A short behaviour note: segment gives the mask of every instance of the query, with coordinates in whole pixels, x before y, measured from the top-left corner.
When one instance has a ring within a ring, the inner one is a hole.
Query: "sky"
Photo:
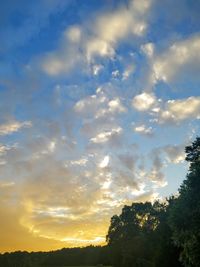
[[[68,247],[104,244],[111,216],[119,214],[123,206],[138,201],[152,201],[166,197],[176,193],[187,172],[188,166],[185,160],[184,148],[194,140],[200,129],[200,96],[199,92],[200,80],[200,0],[194,0],[65,0],[37,0],[33,1],[19,0],[7,0],[0,3],[0,219],[0,251],[29,250],[27,251],[51,250]]]

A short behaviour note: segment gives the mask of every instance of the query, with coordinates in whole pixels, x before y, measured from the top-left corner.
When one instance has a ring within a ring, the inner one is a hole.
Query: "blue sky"
[[[21,249],[34,250],[46,250],[69,246],[96,244],[103,243],[111,215],[120,212],[123,205],[138,201],[161,199],[176,193],[187,172],[188,167],[184,160],[184,147],[192,142],[199,133],[200,103],[199,89],[200,81],[199,75],[200,67],[200,5],[199,1],[173,0],[137,0],[67,1],[55,0],[27,1],[19,0],[1,3],[0,14],[0,187],[0,216],[4,218],[0,231],[1,251]]]

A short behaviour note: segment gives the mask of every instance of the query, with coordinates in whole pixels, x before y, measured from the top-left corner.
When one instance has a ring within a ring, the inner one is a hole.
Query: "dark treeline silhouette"
[[[152,204],[151,202],[141,203],[134,203],[129,206],[124,206],[120,215],[114,215],[111,219],[110,226],[106,237],[107,241],[107,246],[99,247],[91,246],[83,248],[64,249],[50,252],[17,252],[0,254],[0,267],[25,267],[76,266],[101,266],[128,267],[177,267],[181,266],[190,267],[200,267],[200,139],[198,136],[195,141],[185,149],[186,155],[186,159],[190,164],[187,176],[180,187],[178,196],[172,196],[164,202],[157,201]]]
[[[89,247],[77,248],[64,248],[60,250],[47,252],[30,252],[32,253],[18,251],[16,252],[0,254],[0,267],[50,267],[54,266],[58,267],[63,266],[96,266],[100,265],[109,266],[110,262],[110,257],[109,248],[106,246],[100,247],[102,246],[87,246]]]

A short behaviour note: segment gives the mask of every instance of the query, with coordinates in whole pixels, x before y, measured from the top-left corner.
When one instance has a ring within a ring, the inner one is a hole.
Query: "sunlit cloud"
[[[32,127],[32,123],[29,121],[21,122],[15,121],[11,121],[13,122],[9,122],[4,124],[0,124],[0,135],[4,135],[11,134],[18,131],[22,128],[28,128]]]
[[[123,6],[110,13],[108,12],[104,14],[99,13],[93,23],[92,21],[93,27],[88,26],[90,22],[90,17],[88,20],[82,27],[75,25],[68,28],[64,31],[62,39],[58,49],[42,58],[40,64],[42,69],[49,75],[55,76],[67,73],[73,69],[78,64],[84,64],[93,62],[96,56],[113,58],[116,53],[115,49],[121,41],[128,39],[131,36],[138,38],[145,34],[148,24],[144,18],[150,9],[151,5],[151,1],[141,1],[136,0],[130,2],[128,7]],[[97,69],[93,73],[98,73]]]
[[[174,100],[170,100],[165,104],[165,108],[159,112],[159,121],[160,123],[167,122],[173,122],[178,123],[181,121],[188,119],[199,119],[200,117],[200,97],[190,97],[186,99]]]
[[[110,159],[108,155],[107,156],[106,155],[100,163],[99,166],[100,168],[104,168],[108,166],[109,162]]]
[[[133,129],[135,132],[143,135],[151,136],[153,134],[153,130],[152,127],[147,127],[143,124],[141,125],[135,126]]]
[[[96,136],[92,138],[91,137],[91,142],[96,143],[102,143],[106,142],[113,137],[117,135],[120,135],[122,132],[122,128],[120,127],[115,128],[111,129],[111,131],[108,131],[100,133]]]
[[[178,41],[171,45],[169,49],[165,52],[159,56],[157,58],[154,63],[153,68],[154,68],[155,76],[157,80],[162,80],[168,82],[177,78],[177,74],[180,80],[180,73],[184,73],[182,80],[185,74],[187,76],[192,75],[193,78],[199,70],[200,66],[200,58],[198,53],[200,46],[200,39],[199,35],[195,35],[184,40]]]
[[[137,95],[133,98],[132,104],[134,108],[140,111],[144,111],[148,110],[153,107],[156,102],[156,99],[154,95],[152,94],[151,94],[144,92],[144,93]]]
[[[147,43],[143,45],[142,44],[141,49],[146,56],[150,58],[152,58],[154,54],[154,48],[155,50],[154,45],[153,43]]]

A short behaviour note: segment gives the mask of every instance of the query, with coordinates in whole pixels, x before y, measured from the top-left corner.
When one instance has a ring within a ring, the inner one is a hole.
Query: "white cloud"
[[[9,148],[6,146],[2,144],[0,144],[0,155],[5,153]]]
[[[126,112],[126,109],[122,104],[119,98],[116,98],[108,102],[109,112],[113,113],[117,112],[115,113],[118,113]]]
[[[120,98],[116,97],[111,99],[109,99],[106,93],[100,89],[98,88],[95,95],[88,96],[80,100],[75,104],[74,108],[76,112],[82,115],[87,115],[85,116],[91,117],[91,116],[96,119],[110,115],[127,112],[126,111],[126,109],[121,102]]]
[[[97,112],[102,105],[108,101],[105,95],[93,95],[86,97],[80,100],[76,103],[74,107],[75,111],[80,113],[83,114],[83,112],[86,116],[86,114],[90,115],[91,113],[93,114]]]
[[[83,157],[84,158],[82,158],[78,160],[73,160],[69,162],[73,165],[86,166],[86,165],[88,161],[88,159]]]
[[[141,125],[135,126],[133,129],[135,132],[143,135],[151,136],[153,134],[153,130],[152,127],[145,127],[147,126],[143,124]]]
[[[32,123],[29,121],[21,122],[15,121],[11,121],[13,122],[10,122],[3,124],[0,125],[0,135],[6,135],[11,134],[18,131],[22,128],[28,128],[32,126]]]
[[[132,64],[132,65],[127,66],[122,74],[122,80],[125,80],[129,78],[131,74],[133,74],[135,70],[135,65]]]
[[[119,70],[116,70],[112,72],[112,76],[113,78],[117,78],[121,75],[120,74]]]
[[[95,65],[94,65],[92,69],[93,71],[93,75],[98,75],[101,70],[103,69],[103,65],[97,64]]]
[[[56,142],[57,141],[53,140],[48,144],[48,149],[52,154],[55,150],[56,146]]]
[[[144,16],[148,11],[151,5],[151,1],[139,1],[137,0],[130,4],[128,8],[123,7],[111,13],[108,13],[104,15],[100,15],[97,19],[94,27],[94,31],[97,36],[92,38],[86,43],[87,55],[88,60],[91,60],[92,57],[96,55],[112,57],[115,53],[115,47],[118,42],[126,38],[130,35],[140,36],[144,34],[147,27],[147,24],[144,18]]]
[[[153,65],[154,73],[156,80],[170,81],[176,78],[178,74],[179,79],[181,73],[183,79],[184,76],[189,77],[188,75],[192,75],[192,77],[199,73],[200,69],[200,56],[199,52],[200,48],[200,36],[196,35],[189,38],[185,40],[174,43],[169,49],[169,50],[158,56],[155,60]]]
[[[50,53],[41,60],[41,67],[45,73],[46,72],[48,75],[55,76],[60,75],[68,72],[79,62],[80,65],[83,60],[80,53],[75,45],[70,45],[66,47],[64,47],[64,46],[60,48],[60,50]]]
[[[100,163],[99,166],[100,168],[104,168],[108,166],[110,159],[109,155],[106,155]]]
[[[80,27],[77,26],[73,26],[68,28],[64,31],[58,47],[57,49],[44,55],[40,60],[40,65],[43,71],[47,73],[48,75],[55,76],[63,74],[68,72],[73,69],[76,65],[77,64],[81,65],[84,61],[84,58],[81,52],[81,45],[83,41],[82,38],[82,31]]]
[[[88,61],[91,61],[92,57],[96,55],[99,55],[103,57],[107,56],[110,57],[114,56],[115,53],[113,48],[105,41],[101,39],[97,38],[95,39],[93,39],[87,43],[86,59],[87,57]]]
[[[172,100],[167,101],[164,108],[160,111],[158,121],[159,123],[172,122],[178,123],[179,122],[188,119],[199,119],[200,117],[200,97],[190,97],[186,99]]]
[[[154,44],[152,43],[147,43],[143,45],[142,44],[141,49],[146,56],[150,58],[152,58],[154,54]]]
[[[96,135],[95,137],[91,138],[91,142],[96,143],[104,143],[108,141],[113,137],[117,135],[120,135],[122,132],[122,128],[120,127],[116,127],[118,128],[114,128],[109,131],[102,132]]]
[[[118,43],[127,39],[131,36],[139,37],[144,35],[147,27],[146,16],[145,16],[148,12],[152,2],[143,0],[141,2],[137,0],[130,3],[128,7],[123,6],[111,12],[98,14],[95,21],[91,23],[90,18],[85,22],[82,27],[76,25],[68,28],[64,31],[62,39],[57,49],[42,58],[40,64],[42,69],[48,74],[54,76],[60,75],[68,72],[79,64],[79,67],[84,64],[84,68],[86,72],[85,64],[93,62],[95,56],[106,57],[112,58],[115,54],[115,49],[120,44]],[[94,73],[98,72],[97,68]]]
[[[139,111],[146,111],[152,108],[156,102],[156,97],[152,94],[144,92],[144,93],[137,95],[134,97],[132,103],[133,107]]]
[[[150,120],[161,124],[164,123],[179,123],[182,121],[189,119],[200,119],[200,97],[194,97],[192,96],[185,99],[183,99],[169,100],[165,102],[160,99],[157,99],[155,95],[147,93],[143,93],[134,97],[132,103],[133,107],[137,110],[141,112],[147,112],[152,116],[155,118]],[[145,130],[143,126],[143,128],[133,129],[138,132],[141,131],[141,132]]]

